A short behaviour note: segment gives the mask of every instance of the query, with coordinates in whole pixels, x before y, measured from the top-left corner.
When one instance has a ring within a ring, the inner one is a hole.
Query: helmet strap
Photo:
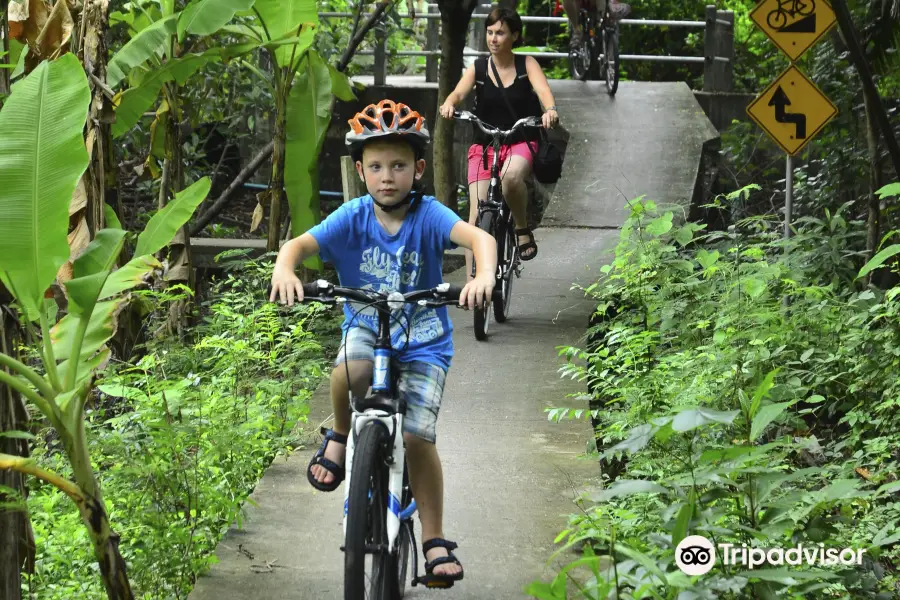
[[[373,195],[372,198],[375,205],[385,212],[389,213],[399,209],[406,205],[411,205],[416,196],[417,192],[413,190],[411,190],[404,199],[397,203],[392,205],[386,205],[379,202]]]

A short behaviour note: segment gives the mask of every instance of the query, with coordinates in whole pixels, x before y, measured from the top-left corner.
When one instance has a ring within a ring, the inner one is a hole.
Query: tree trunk
[[[167,100],[169,104],[169,115],[166,134],[166,159],[160,197],[160,208],[164,207],[171,198],[184,189],[184,179],[182,126],[183,116],[177,83],[173,82],[168,87]],[[182,284],[194,290],[194,277],[190,254],[190,233],[188,223],[177,232],[167,249],[168,265],[165,276],[166,282],[170,285]],[[182,335],[188,312],[189,299],[175,300],[170,306],[167,321],[164,327],[156,331],[157,335],[168,334]]]
[[[20,600],[22,570],[32,571],[34,562],[34,542],[27,513],[24,509],[0,508],[0,598],[7,600]],[[29,416],[19,394],[10,388],[0,384],[0,431],[27,430]],[[18,340],[18,325],[9,308],[12,298],[0,283],[0,352],[15,357]],[[23,475],[11,470],[0,470],[0,486],[15,490],[23,500],[26,493]],[[28,440],[0,437],[0,453],[29,457]],[[0,504],[12,502],[13,498],[0,491]]]
[[[127,567],[119,549],[119,536],[111,529],[102,499],[87,496],[85,500],[79,507],[82,518],[88,528],[92,538],[95,556],[100,567],[101,575],[107,594],[108,600],[133,600],[133,594],[127,574]]]
[[[280,67],[275,64],[273,69],[282,69],[281,77],[276,79],[276,108],[274,130],[274,144],[272,160],[272,175],[268,191],[270,214],[268,232],[267,251],[278,251],[280,247],[281,215],[281,203],[283,198],[286,134],[286,106],[290,89],[290,83],[291,75],[286,68]]]
[[[477,0],[443,0],[438,2],[441,18],[441,47],[442,51],[439,72],[438,107],[442,104],[458,83],[462,73],[463,63],[463,55],[469,22]],[[435,192],[437,197],[455,212],[458,208],[456,195],[457,183],[455,178],[453,149],[455,121],[436,116],[434,131],[433,162]]]
[[[221,211],[227,204],[236,190],[240,188],[258,169],[272,154],[274,149],[274,140],[268,143],[251,161],[238,175],[206,212],[191,224],[191,234],[196,235],[202,231]]]
[[[875,108],[866,96],[865,107],[867,142],[870,159],[870,191],[868,199],[867,240],[866,247],[867,252],[866,261],[870,260],[876,253],[880,238],[881,202],[875,192],[883,186],[883,175],[879,153],[878,132],[874,114]],[[866,277],[867,284],[871,281],[872,273],[869,273]]]
[[[891,157],[896,177],[900,178],[900,147],[895,136],[883,104],[873,80],[872,71],[861,46],[853,24],[851,16],[845,0],[833,0],[833,7],[840,30],[848,49],[851,62],[856,69],[862,82],[863,91],[867,103],[871,103],[872,110]]]
[[[8,0],[0,0],[0,55],[9,50],[9,40],[7,14],[8,4]],[[8,94],[10,90],[10,79],[11,71],[8,69],[0,69],[0,95]],[[7,56],[3,61],[9,61]],[[2,106],[2,101],[0,101],[0,106]]]
[[[85,183],[88,201],[84,215],[92,238],[105,226],[104,207],[108,199],[107,192],[110,182],[110,175],[115,182],[115,168],[109,174],[108,169],[113,162],[111,156],[112,151],[109,119],[103,118],[114,111],[102,83],[106,81],[107,61],[108,54],[105,42],[108,20],[106,3],[85,3],[86,8],[81,12],[81,21],[75,29],[79,32],[84,31],[84,36],[77,45],[79,57],[85,69],[91,88],[92,95],[86,129],[86,137],[90,160],[89,166],[85,174]]]

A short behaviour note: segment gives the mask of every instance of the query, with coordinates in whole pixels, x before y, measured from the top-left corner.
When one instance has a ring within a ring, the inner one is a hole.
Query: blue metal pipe
[[[244,187],[252,189],[259,189],[261,190],[269,188],[267,184],[262,184],[245,182],[243,185]],[[320,190],[319,193],[321,196],[342,197],[344,193],[335,191],[328,191]]]

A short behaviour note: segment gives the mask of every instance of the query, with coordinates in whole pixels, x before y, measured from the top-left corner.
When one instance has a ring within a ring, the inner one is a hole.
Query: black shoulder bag
[[[532,151],[533,163],[532,169],[535,179],[542,184],[552,184],[557,182],[561,176],[562,166],[562,156],[559,150],[549,139],[545,130],[540,127],[537,154],[532,149],[529,143],[528,148]],[[517,120],[517,114],[509,100],[498,71],[492,60],[488,59],[494,75],[508,109],[513,118]]]

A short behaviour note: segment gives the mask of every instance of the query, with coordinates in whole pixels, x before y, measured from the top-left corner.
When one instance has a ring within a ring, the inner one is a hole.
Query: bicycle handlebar
[[[532,116],[520,119],[508,130],[503,130],[483,122],[475,115],[468,111],[455,110],[453,115],[455,119],[470,121],[480,128],[483,133],[492,137],[507,138],[523,127],[543,127],[542,122],[540,118]]]
[[[315,301],[327,304],[334,304],[347,300],[351,300],[367,304],[386,304],[389,309],[398,309],[404,304],[415,303],[425,307],[435,307],[451,305],[457,305],[463,288],[449,283],[443,283],[433,288],[422,290],[417,290],[403,294],[396,292],[387,293],[357,288],[339,287],[325,280],[320,280],[303,284],[304,302]]]

